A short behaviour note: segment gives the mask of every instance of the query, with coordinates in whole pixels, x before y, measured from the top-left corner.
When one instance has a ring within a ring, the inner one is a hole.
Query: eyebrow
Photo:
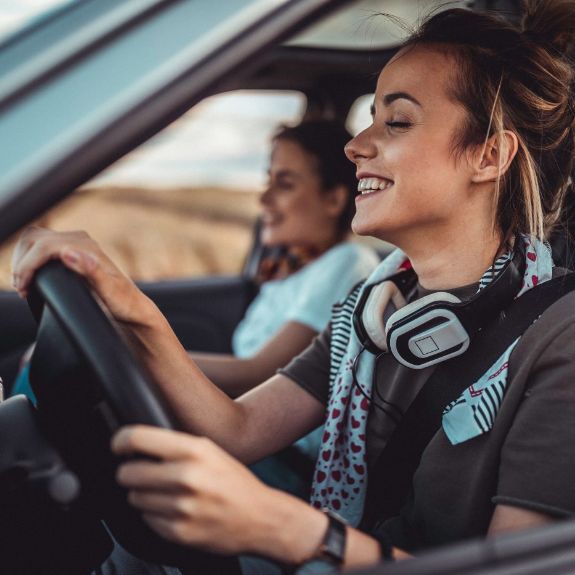
[[[298,172],[291,170],[285,169],[281,169],[275,173],[275,177],[277,178],[292,177],[298,178],[299,176]],[[271,177],[272,173],[270,168],[267,173],[268,177]]]
[[[408,93],[399,91],[387,94],[383,96],[382,100],[385,106],[389,106],[390,105],[397,100],[404,99],[409,101],[423,108],[422,104],[414,97]],[[370,110],[373,117],[375,113],[375,103],[372,103]]]
[[[417,99],[406,92],[395,92],[387,94],[383,97],[383,101],[386,106],[388,106],[395,101],[399,99],[405,99],[421,107],[422,107],[421,103]]]

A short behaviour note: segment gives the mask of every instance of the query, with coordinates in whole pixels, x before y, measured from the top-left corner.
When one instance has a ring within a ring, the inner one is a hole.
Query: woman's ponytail
[[[451,87],[452,94],[468,112],[467,121],[455,138],[455,148],[458,153],[484,143],[488,137],[509,130],[515,133],[519,142],[519,149],[508,171],[498,179],[496,220],[504,241],[521,232],[546,239],[557,223],[566,193],[572,193],[572,173],[575,155],[575,71],[573,65],[575,53],[575,0],[527,0],[524,4],[524,16],[521,27],[491,13],[480,13],[459,9],[451,9],[436,14],[424,22],[418,31],[406,41],[405,46],[424,44],[431,45],[452,55],[455,63]]]
[[[575,45],[575,2],[571,0],[526,0],[524,4],[524,16],[522,22],[522,30],[524,35],[536,43],[546,47],[562,57],[572,57]]]

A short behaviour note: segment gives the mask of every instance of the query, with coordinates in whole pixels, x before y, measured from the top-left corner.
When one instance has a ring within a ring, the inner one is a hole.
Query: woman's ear
[[[349,192],[345,185],[339,184],[330,189],[324,194],[324,198],[327,214],[337,219],[344,211],[348,200]]]
[[[476,183],[490,182],[495,181],[506,173],[518,150],[518,140],[517,135],[513,132],[508,130],[504,130],[495,134],[488,138],[482,147],[480,147],[476,156],[473,160],[473,168],[472,181]]]

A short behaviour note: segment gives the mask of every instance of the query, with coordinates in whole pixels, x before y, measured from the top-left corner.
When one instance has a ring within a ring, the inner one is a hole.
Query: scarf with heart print
[[[344,330],[347,339],[345,354],[335,354],[332,346],[330,377],[330,394],[327,407],[322,443],[316,464],[311,494],[311,504],[317,508],[327,508],[337,513],[352,526],[357,526],[362,518],[367,486],[366,443],[367,420],[370,402],[353,383],[353,365],[360,351],[364,357],[357,365],[355,376],[358,383],[369,397],[372,392],[372,373],[375,368],[376,356],[363,347],[352,326],[352,312],[345,319],[348,328]],[[549,247],[538,239],[522,235],[518,240],[526,243],[526,268],[523,285],[517,297],[538,284],[551,279],[553,264]],[[389,278],[409,265],[405,255],[399,248],[383,261],[372,273],[361,288],[354,294],[354,305],[359,301],[364,290]],[[498,259],[494,266],[488,269],[479,282],[479,291],[488,285],[497,274],[492,271],[501,269],[502,263],[512,256],[508,253]],[[487,374],[497,373],[497,382],[505,381],[506,365],[502,364],[489,369]],[[456,413],[461,421],[467,421],[464,414],[459,409]],[[472,437],[474,432],[467,430],[462,436]]]

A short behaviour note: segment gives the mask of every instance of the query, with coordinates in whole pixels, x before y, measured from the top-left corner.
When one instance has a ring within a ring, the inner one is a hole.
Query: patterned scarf
[[[330,392],[321,446],[315,470],[311,496],[311,504],[317,508],[327,508],[339,513],[351,526],[357,526],[362,518],[367,486],[366,439],[367,420],[370,402],[353,383],[354,379],[353,367],[358,354],[364,356],[358,364],[355,376],[357,382],[369,397],[372,392],[372,373],[375,368],[376,356],[363,348],[362,344],[352,328],[351,308],[345,317],[344,333],[346,341],[337,340],[339,346],[345,345],[345,353],[335,353],[332,345]],[[522,236],[518,241],[525,241],[527,263],[523,286],[517,297],[530,288],[551,278],[552,264],[549,248],[539,240]],[[372,285],[380,283],[405,268],[407,258],[401,250],[396,250],[377,267],[361,288],[349,295],[356,303],[361,297],[361,293]],[[496,275],[491,266],[481,279],[479,289],[484,288]],[[506,254],[496,262],[496,273],[510,254]],[[339,325],[343,325],[343,318],[338,318]]]

